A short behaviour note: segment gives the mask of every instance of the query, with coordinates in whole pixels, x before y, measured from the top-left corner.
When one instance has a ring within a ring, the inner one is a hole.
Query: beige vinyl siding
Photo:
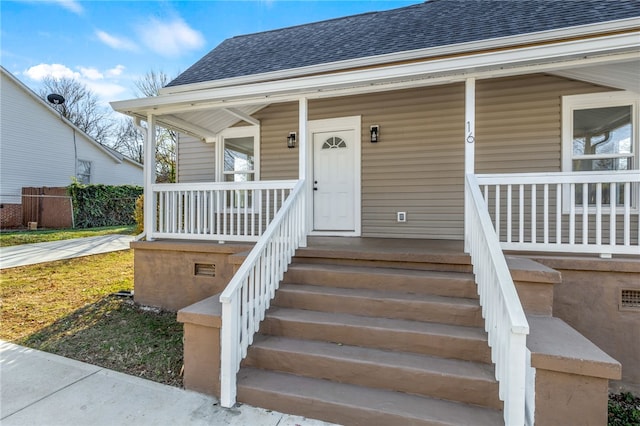
[[[463,146],[464,86],[458,84],[331,99],[310,101],[309,118],[313,120],[344,116],[360,115],[362,122],[362,235],[367,237],[430,238],[461,238],[459,222],[462,221]],[[369,127],[375,124],[380,125],[380,142],[373,144],[369,142]],[[395,214],[400,211],[407,212],[407,223],[398,223]]]
[[[211,143],[206,143],[193,137],[188,135],[180,134],[177,146],[177,181],[181,183],[192,182],[210,182],[215,181],[215,144]]]
[[[298,149],[288,149],[287,144],[287,137],[290,132],[296,132],[299,136],[298,125],[298,102],[274,104],[256,113],[254,117],[260,120],[261,138],[260,155],[260,180],[298,179]]]
[[[608,90],[591,84],[543,74],[477,81],[476,89],[476,173],[495,173],[561,171],[561,106],[562,96]]]
[[[369,237],[458,239],[463,237],[464,110],[464,83],[336,98],[309,100],[309,119],[313,120],[361,115],[362,129],[362,236]],[[476,148],[476,172],[484,173],[559,171],[561,167],[561,97],[566,95],[610,90],[595,85],[554,76],[538,74],[525,76],[477,81]],[[261,121],[260,176],[261,180],[296,179],[298,174],[298,149],[287,149],[285,140],[289,132],[298,130],[298,102],[271,105],[253,115]],[[187,179],[185,159],[191,158],[191,167],[198,165],[198,173],[189,173],[189,179],[206,171],[213,177],[213,146],[192,140],[180,152],[179,177]],[[369,143],[369,125],[380,124],[380,141],[375,144]],[[407,223],[396,223],[397,211],[407,212]],[[211,149],[210,169],[203,165],[205,149]]]

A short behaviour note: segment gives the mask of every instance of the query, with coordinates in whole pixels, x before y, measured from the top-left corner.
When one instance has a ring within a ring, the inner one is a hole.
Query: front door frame
[[[307,149],[306,162],[307,168],[306,185],[310,201],[307,213],[308,223],[313,227],[313,176],[314,178],[313,161],[313,133],[349,130],[354,132],[354,154],[353,159],[354,181],[354,231],[317,231],[310,229],[309,235],[324,236],[346,236],[357,237],[361,236],[361,147],[362,143],[361,128],[361,116],[350,116],[337,118],[314,120],[309,120],[307,124],[307,135],[306,139],[309,143],[309,149]]]

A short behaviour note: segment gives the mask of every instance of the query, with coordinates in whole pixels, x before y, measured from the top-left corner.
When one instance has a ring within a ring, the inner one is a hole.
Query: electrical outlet
[[[406,222],[407,220],[407,216],[406,212],[397,212],[397,222]]]

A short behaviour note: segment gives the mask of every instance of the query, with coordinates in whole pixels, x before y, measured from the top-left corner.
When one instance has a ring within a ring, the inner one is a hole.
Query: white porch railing
[[[640,173],[636,171],[608,172],[542,173],[485,175],[476,176],[487,203],[495,230],[500,239],[502,248],[508,250],[596,253],[607,256],[613,254],[640,254],[640,216],[639,212],[640,194]]]
[[[300,180],[296,185],[262,236],[251,251],[220,297],[222,305],[221,354],[221,405],[225,407],[234,406],[236,398],[236,375],[256,332],[265,314],[295,251],[306,237],[305,224],[305,202],[304,180]]]
[[[279,211],[297,181],[285,181],[216,182],[206,183],[155,184],[151,187],[156,211],[156,223],[147,231],[150,238],[161,238],[242,241],[256,241]]]
[[[465,189],[465,214],[468,220],[468,227],[465,231],[465,246],[469,250],[477,283],[478,292],[493,362],[495,366],[495,372],[499,385],[499,397],[504,403],[504,419],[507,426],[525,424],[525,395],[532,389],[526,389],[525,382],[526,372],[528,368],[527,361],[526,337],[529,332],[529,327],[497,237],[494,230],[475,176],[467,173]]]

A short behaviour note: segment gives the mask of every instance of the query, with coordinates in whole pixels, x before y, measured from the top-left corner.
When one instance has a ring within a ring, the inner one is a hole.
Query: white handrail
[[[468,217],[469,229],[465,230],[466,245],[470,254],[476,279],[478,292],[493,362],[495,366],[495,374],[499,384],[499,397],[504,403],[504,421],[507,426],[525,424],[525,396],[533,390],[526,388],[525,382],[526,372],[528,368],[527,361],[526,337],[529,333],[529,326],[518,296],[499,242],[490,219],[485,202],[474,175],[467,173],[465,189],[466,194],[465,213]]]
[[[543,173],[480,175],[476,177],[482,190],[503,249],[510,250],[547,251],[581,253],[598,253],[607,257],[613,254],[640,254],[640,173],[635,171],[599,172]]]
[[[278,213],[251,251],[221,295],[220,300],[222,305],[221,356],[220,376],[221,386],[221,406],[230,408],[235,404],[237,391],[236,376],[242,361],[265,314],[295,251],[306,236],[305,217],[305,201],[304,180],[300,180],[296,185]]]

